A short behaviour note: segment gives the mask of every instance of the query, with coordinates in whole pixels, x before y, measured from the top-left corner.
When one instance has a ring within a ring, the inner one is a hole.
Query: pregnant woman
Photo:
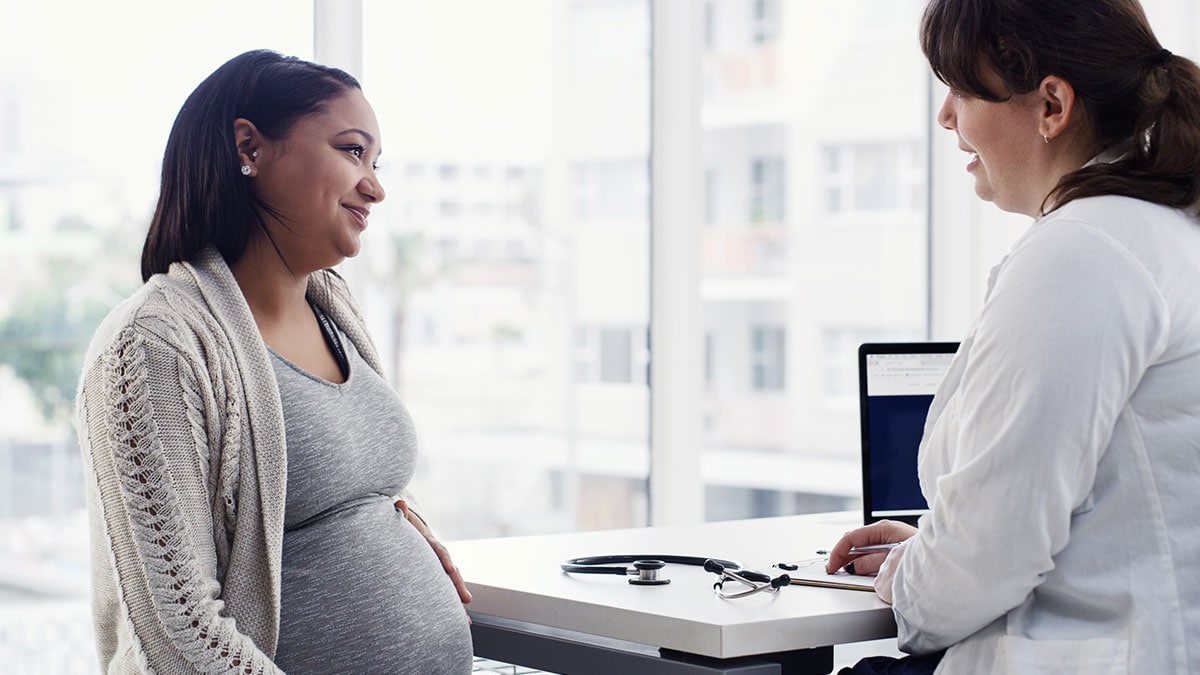
[[[375,171],[382,141],[376,118],[355,79],[339,70],[266,51],[252,51],[229,60],[198,86],[178,113],[164,156],[160,197],[142,253],[143,286],[110,314],[92,338],[77,401],[81,443],[85,455],[92,545],[93,615],[102,672],[309,672],[468,673],[472,667],[472,645],[464,603],[471,599],[448,555],[410,506],[406,490],[416,462],[416,437],[405,407],[381,377],[379,359],[346,284],[331,268],[358,253],[371,208],[385,197]]]

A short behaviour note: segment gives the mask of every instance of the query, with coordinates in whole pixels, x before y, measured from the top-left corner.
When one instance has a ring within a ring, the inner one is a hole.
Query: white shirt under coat
[[[920,485],[931,507],[901,561],[892,586],[901,648],[924,653],[949,647],[938,673],[1200,673],[1200,221],[1182,211],[1124,197],[1106,196],[1074,201],[1036,222],[992,273],[983,310],[963,342],[931,406],[919,455]]]

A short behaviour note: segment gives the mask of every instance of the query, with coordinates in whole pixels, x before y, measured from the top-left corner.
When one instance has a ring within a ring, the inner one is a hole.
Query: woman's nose
[[[937,115],[937,121],[940,126],[949,130],[954,130],[956,125],[956,117],[954,107],[957,99],[952,92],[946,94],[946,97]]]
[[[364,177],[359,185],[359,192],[369,199],[374,202],[380,202],[385,198],[386,192],[376,177]]]

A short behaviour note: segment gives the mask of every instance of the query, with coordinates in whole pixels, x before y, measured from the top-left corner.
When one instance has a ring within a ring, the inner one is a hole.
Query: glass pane
[[[860,495],[856,360],[857,344],[870,340],[923,338],[926,332],[926,256],[925,155],[928,108],[927,68],[915,37],[922,4],[919,0],[859,0],[827,4],[734,0],[709,0],[705,9],[706,47],[702,53],[705,97],[701,114],[709,223],[696,229],[701,239],[701,291],[707,339],[704,472],[707,519],[750,517],[856,507]]]
[[[184,99],[199,82],[226,59],[249,49],[265,47],[311,59],[312,6],[283,0],[247,3],[226,0],[184,5],[146,1],[95,2],[4,2],[0,14],[0,266],[6,271],[0,289],[0,561],[0,652],[5,672],[93,673],[96,669],[89,604],[89,546],[83,486],[84,473],[73,427],[73,400],[84,348],[100,318],[140,284],[140,250],[157,196],[159,171],[167,134]]]
[[[646,0],[517,0],[501,3],[456,0],[416,3],[364,2],[364,88],[378,113],[384,138],[383,179],[390,196],[375,209],[363,257],[343,266],[359,294],[396,386],[414,416],[423,450],[412,488],[430,521],[446,539],[642,525],[646,518],[648,411],[645,335],[648,318],[649,11]]]

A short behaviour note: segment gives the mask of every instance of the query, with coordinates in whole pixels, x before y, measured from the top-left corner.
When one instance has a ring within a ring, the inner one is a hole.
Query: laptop
[[[858,357],[862,451],[862,475],[864,524],[884,519],[896,520],[915,525],[919,517],[929,510],[921,493],[917,472],[917,454],[929,407],[958,347],[958,342],[909,342],[905,343],[868,343],[860,346]]]

